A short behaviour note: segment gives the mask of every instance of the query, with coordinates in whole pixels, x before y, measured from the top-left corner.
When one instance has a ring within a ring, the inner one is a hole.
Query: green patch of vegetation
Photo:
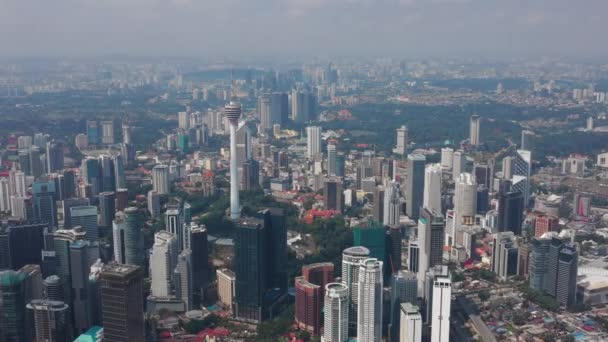
[[[544,309],[554,312],[558,312],[560,309],[560,304],[552,297],[541,291],[531,288],[525,284],[520,287],[520,291],[523,293],[525,298],[530,301],[540,306]]]

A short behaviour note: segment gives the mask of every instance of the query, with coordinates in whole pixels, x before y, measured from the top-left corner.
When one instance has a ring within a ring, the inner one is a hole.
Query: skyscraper
[[[116,216],[113,222],[114,256],[116,262],[121,264],[142,265],[144,257],[144,251],[142,231],[143,225],[143,219],[137,208],[133,207],[128,207],[123,212],[119,212]]]
[[[34,182],[32,185],[34,204],[34,218],[39,221],[44,222],[49,224],[49,227],[57,227],[57,222],[55,200],[54,196],[56,191],[54,182]]]
[[[325,179],[324,186],[325,210],[334,210],[342,213],[344,206],[344,201],[342,187],[342,180],[337,177],[331,177]]]
[[[478,115],[472,115],[470,118],[470,135],[469,140],[471,145],[474,146],[478,146],[480,143],[480,129],[481,117]]]
[[[354,328],[357,322],[358,298],[359,269],[360,263],[364,260],[369,258],[370,250],[361,246],[356,246],[345,249],[342,256],[342,267],[341,271],[342,279],[342,283],[348,290],[348,322],[349,326]]]
[[[551,240],[550,238],[541,238],[537,237],[532,239],[531,244],[532,248],[530,255],[529,275],[530,277],[529,283],[531,288],[543,291],[548,275],[548,266],[547,262]]]
[[[570,244],[565,244],[559,253],[557,265],[559,282],[557,282],[555,299],[562,305],[568,307],[576,303],[578,266],[578,252],[575,246]]]
[[[307,140],[307,158],[312,159],[316,156],[321,153],[321,136],[322,128],[318,126],[310,126],[306,128]]]
[[[373,197],[373,219],[378,222],[384,222],[384,216],[385,208],[384,210],[385,202],[385,197],[386,191],[384,186],[379,185],[374,188]]]
[[[307,92],[300,91],[294,90],[291,95],[291,102],[292,106],[291,115],[293,121],[302,123],[310,121],[315,119],[316,115],[316,100],[315,96]]]
[[[178,250],[176,236],[166,231],[159,231],[154,236],[154,242],[150,254],[150,263],[151,293],[153,297],[166,297],[172,294],[173,272],[177,262]]]
[[[397,182],[391,181],[386,187],[384,192],[383,205],[384,212],[382,216],[384,225],[392,227],[397,227],[400,223],[401,209],[402,205],[401,200],[401,193]]]
[[[184,247],[184,219],[179,205],[169,205],[165,213],[165,229],[176,237],[177,241],[178,250],[181,251]]]
[[[53,140],[46,143],[46,153],[47,169],[47,173],[51,173],[60,170],[64,169],[64,142],[57,140]]]
[[[238,169],[237,156],[237,149],[236,132],[237,126],[241,113],[241,107],[240,103],[233,101],[224,107],[224,112],[230,123],[230,216],[232,220],[238,220],[240,216],[239,191]]]
[[[384,261],[386,257],[387,246],[386,245],[386,234],[387,228],[380,223],[369,219],[368,221],[358,225],[353,228],[353,244],[356,246],[363,246],[369,250],[369,257]]]
[[[523,203],[524,207],[528,207],[530,199],[530,188],[531,166],[532,161],[531,158],[531,152],[526,150],[517,150],[512,163],[513,173],[513,183],[512,190],[521,192],[523,196]]]
[[[382,337],[382,306],[383,302],[382,298],[383,290],[383,263],[376,259],[370,258],[361,262],[360,266],[358,284],[358,301],[357,340],[361,342],[372,342],[381,341]]]
[[[441,197],[442,171],[442,165],[438,164],[430,164],[425,167],[424,189],[423,206],[431,211],[442,212]]]
[[[325,342],[344,342],[348,340],[349,310],[349,287],[341,283],[331,283],[326,285],[325,289],[324,306],[324,333],[323,337]]]
[[[447,147],[441,149],[441,168],[447,170],[451,170],[453,166],[454,149]]]
[[[99,232],[97,222],[97,208],[94,206],[78,206],[70,208],[70,220],[73,227],[79,226],[83,229],[86,234],[86,239],[90,241],[98,241],[99,237]]]
[[[99,258],[99,245],[97,241],[93,242],[83,240],[79,240],[72,243],[69,248],[70,274],[71,282],[70,286],[72,295],[71,298],[71,309],[73,313],[74,330],[79,334],[84,332],[93,325],[94,309],[90,300],[89,294],[91,290],[89,287],[89,280],[90,268]]]
[[[511,191],[506,193],[499,193],[498,214],[498,231],[501,232],[510,231],[517,235],[521,235],[521,228],[523,220],[524,201],[522,192],[515,192]]]
[[[302,276],[295,278],[296,297],[295,308],[295,321],[299,328],[303,329],[316,336],[319,336],[321,332],[321,313],[324,295],[325,286],[334,280],[333,275],[334,265],[331,263],[321,263],[317,264],[306,265],[302,267]]]
[[[433,280],[432,309],[431,332],[431,339],[435,342],[449,342],[450,336],[450,325],[451,303],[451,280],[449,276],[436,276]]]
[[[152,218],[158,218],[160,215],[160,198],[159,194],[155,191],[151,189],[148,193],[147,199],[148,203],[148,210]]]
[[[420,214],[420,208],[423,204],[425,169],[425,165],[426,159],[423,155],[418,154],[414,155],[408,155],[408,160],[407,171],[408,173],[406,187],[406,213],[412,220],[417,220]]]
[[[31,175],[35,177],[35,179],[38,179],[43,173],[43,167],[41,157],[41,148],[35,146],[29,149],[29,163],[31,171]]]
[[[69,341],[73,338],[68,305],[60,301],[53,301],[41,299],[36,299],[27,304],[28,316],[33,318],[31,326],[27,327],[31,332],[33,341],[47,341],[52,342]]]
[[[166,165],[156,165],[152,170],[152,176],[153,190],[159,195],[165,195],[169,193],[169,189],[170,185],[169,180],[169,167]]]
[[[408,142],[408,130],[407,126],[402,125],[404,126],[402,126],[396,130],[396,146],[395,151],[397,154],[404,155],[406,154]]]
[[[131,265],[109,265],[104,268],[100,276],[100,289],[101,307],[104,331],[104,341],[113,342],[144,342],[144,333],[143,296],[142,292],[143,284],[143,272],[139,266]]]
[[[88,157],[82,161],[82,174],[84,179],[87,184],[91,185],[91,195],[97,195],[103,191],[102,184],[101,167],[98,159],[90,157]]]
[[[207,229],[202,225],[200,226],[196,226],[190,229],[190,247],[192,254],[192,266],[193,280],[194,302],[195,305],[200,305],[204,297],[204,291],[208,283],[209,261],[208,248]]]
[[[454,210],[454,217],[452,223],[449,227],[446,227],[447,233],[447,242],[451,247],[455,242],[456,231],[460,229],[464,226],[469,226],[475,224],[475,216],[477,213],[477,184],[473,175],[469,173],[462,173],[455,179]]]
[[[241,182],[242,186],[242,190],[247,191],[253,191],[260,188],[260,164],[257,160],[253,159],[248,159],[243,163],[242,170],[242,178]]]
[[[116,211],[115,202],[116,196],[114,192],[103,192],[99,194],[99,210],[100,208],[99,226],[105,229],[108,229],[112,227],[112,222],[115,216]]]
[[[393,274],[391,278],[391,289],[390,312],[389,334],[391,342],[399,342],[399,331],[403,323],[399,323],[401,318],[402,320],[401,309],[403,303],[416,303],[417,293],[417,279],[415,273],[408,271],[398,271],[398,273]]]
[[[113,161],[111,157],[107,155],[101,155],[99,158],[99,163],[101,170],[101,179],[102,191],[107,192],[112,192],[116,190],[115,170]]]
[[[175,288],[175,294],[176,298],[181,299],[185,306],[186,311],[194,309],[193,300],[194,295],[192,265],[192,252],[188,249],[184,249],[179,255],[177,261],[174,278]]]
[[[527,130],[522,130],[521,134],[521,138],[520,149],[529,151],[533,149],[532,148],[534,144],[534,140],[535,136],[534,132]]]
[[[24,284],[26,277],[23,273],[11,270],[0,271],[0,341],[25,341],[25,331],[25,311]]]
[[[503,281],[507,279],[507,277],[516,275],[518,268],[518,245],[513,232],[501,232],[493,235],[492,252],[491,268],[499,280]]]
[[[336,156],[337,158],[336,148],[336,144],[334,143],[329,143],[327,146],[327,171],[328,175],[332,176],[336,176],[337,174],[337,163]]]
[[[125,188],[124,164],[124,158],[122,154],[118,154],[113,156],[112,159],[114,170],[115,189],[121,189]]]
[[[418,270],[418,292],[421,297],[424,290],[424,283],[427,271],[431,268],[442,263],[443,259],[444,227],[444,220],[442,215],[436,212],[432,212],[425,208],[422,212],[418,224],[419,261]]]
[[[395,339],[390,340],[394,342],[396,341],[403,342],[422,342],[422,318],[419,311],[419,308],[411,303],[402,303],[400,306],[400,319],[399,336]]]

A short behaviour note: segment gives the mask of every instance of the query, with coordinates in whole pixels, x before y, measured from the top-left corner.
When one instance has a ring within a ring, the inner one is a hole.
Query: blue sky
[[[557,56],[595,58],[608,56],[608,20],[601,20],[608,14],[608,0],[0,0],[0,56],[84,56],[114,54],[161,56],[215,56],[232,55],[272,57],[349,56],[454,57],[500,57]]]

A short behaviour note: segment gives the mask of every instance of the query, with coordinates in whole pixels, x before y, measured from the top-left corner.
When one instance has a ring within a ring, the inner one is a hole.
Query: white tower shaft
[[[237,127],[236,123],[231,122],[230,125],[230,216],[232,220],[238,220],[240,217],[239,188],[238,174],[237,159],[237,154],[236,131]]]

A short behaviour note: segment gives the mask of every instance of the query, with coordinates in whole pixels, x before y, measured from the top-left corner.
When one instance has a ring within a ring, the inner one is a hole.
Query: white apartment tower
[[[472,115],[470,118],[470,144],[473,146],[478,146],[480,143],[480,127],[481,117],[478,115]]]
[[[326,285],[324,301],[324,329],[323,340],[326,342],[344,342],[348,340],[348,327],[349,307],[348,302],[349,290],[346,285],[339,283],[330,283]]]
[[[408,142],[408,130],[407,126],[404,125],[402,126],[396,130],[396,146],[395,151],[396,153],[401,155],[405,155],[406,153]]]
[[[156,165],[152,170],[152,174],[153,190],[159,195],[164,195],[169,193],[169,167],[166,165]]]
[[[426,166],[425,173],[424,189],[423,206],[431,210],[431,211],[442,212],[441,199],[442,168],[442,165],[438,164],[430,164]]]
[[[382,340],[382,329],[383,281],[382,262],[374,258],[370,258],[361,262],[359,271],[358,292],[358,309],[357,332],[357,341],[362,342],[376,342]]]
[[[317,155],[321,153],[321,134],[322,128],[318,126],[310,126],[306,128],[307,138],[307,157],[311,159]]]
[[[399,342],[421,342],[422,338],[422,318],[418,307],[410,303],[402,303],[400,306],[400,327]]]

